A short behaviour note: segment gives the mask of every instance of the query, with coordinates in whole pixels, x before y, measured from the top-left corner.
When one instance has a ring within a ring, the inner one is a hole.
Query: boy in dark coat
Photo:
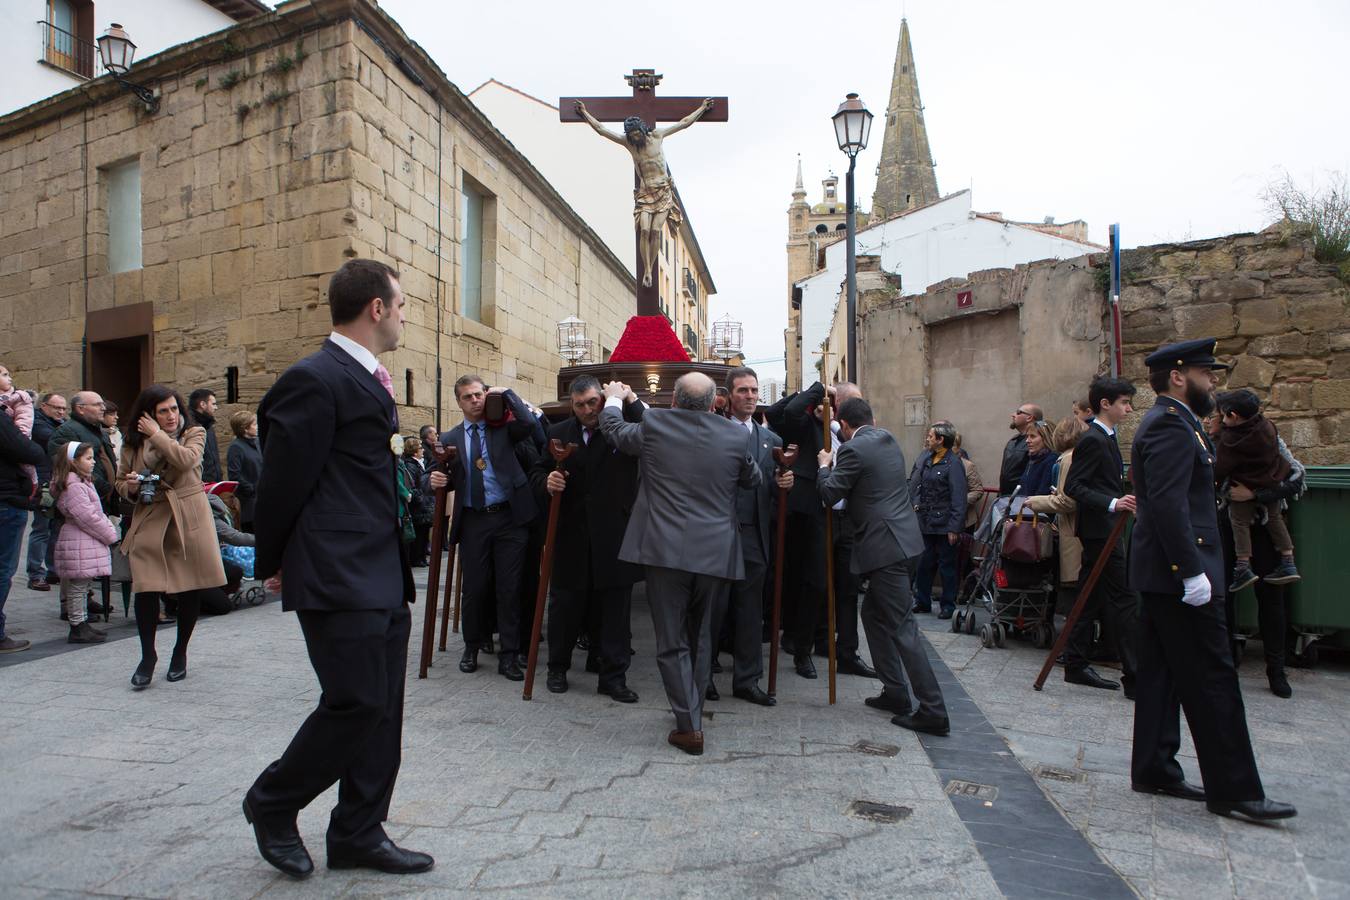
[[[1290,466],[1280,452],[1278,435],[1274,424],[1261,414],[1259,398],[1251,390],[1241,389],[1222,394],[1217,398],[1223,425],[1217,441],[1215,468],[1215,482],[1221,485],[1225,480],[1243,485],[1254,491],[1279,486],[1289,476]],[[1257,517],[1258,507],[1264,507],[1266,518],[1265,525],[1275,549],[1283,556],[1280,564],[1265,580],[1273,584],[1283,584],[1301,580],[1294,564],[1294,547],[1280,510],[1279,500],[1263,504],[1256,500],[1242,501],[1230,500],[1228,509],[1234,537],[1236,561],[1230,590],[1235,592],[1259,580],[1250,565],[1252,551],[1251,528]]]

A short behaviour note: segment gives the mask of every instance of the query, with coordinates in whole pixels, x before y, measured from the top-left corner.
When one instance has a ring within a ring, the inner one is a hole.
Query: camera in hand
[[[149,505],[153,503],[159,486],[160,476],[151,472],[147,469],[136,474],[140,485],[138,495],[138,499],[141,504]]]

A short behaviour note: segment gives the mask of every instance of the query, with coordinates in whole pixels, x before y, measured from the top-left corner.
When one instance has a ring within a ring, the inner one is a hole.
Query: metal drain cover
[[[998,787],[960,780],[954,780],[947,783],[945,793],[950,796],[962,796],[984,801],[991,802],[998,797]]]
[[[1035,767],[1034,773],[1037,777],[1049,780],[1067,783],[1082,783],[1086,781],[1087,772],[1069,770],[1042,764]]]
[[[851,749],[862,754],[885,757],[895,757],[899,751],[899,747],[893,745],[877,743],[873,743],[865,740],[859,740]]]
[[[894,824],[908,817],[913,811],[907,807],[862,800],[854,800],[846,810],[846,815],[858,819],[886,824]]]

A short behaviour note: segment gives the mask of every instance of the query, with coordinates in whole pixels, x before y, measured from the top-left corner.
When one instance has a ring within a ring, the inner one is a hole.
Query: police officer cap
[[[1229,366],[1216,361],[1215,355],[1217,340],[1212,338],[1201,338],[1167,345],[1160,348],[1146,358],[1145,363],[1150,372],[1167,371],[1178,368],[1189,367],[1227,370]]]

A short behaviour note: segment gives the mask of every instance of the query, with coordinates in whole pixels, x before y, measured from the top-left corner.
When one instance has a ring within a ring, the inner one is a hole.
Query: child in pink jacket
[[[27,391],[15,389],[11,374],[5,365],[0,365],[0,406],[11,418],[25,436],[31,439],[34,420],[34,406],[33,397]],[[35,489],[37,484],[36,468],[27,464],[22,464],[19,469],[26,474]]]
[[[61,600],[70,625],[68,643],[83,644],[104,642],[106,634],[87,623],[86,605],[93,579],[111,574],[110,546],[118,540],[117,532],[104,513],[92,481],[94,461],[93,444],[71,441],[53,462],[51,486],[58,512],[64,519],[54,551],[56,567],[61,577]]]

